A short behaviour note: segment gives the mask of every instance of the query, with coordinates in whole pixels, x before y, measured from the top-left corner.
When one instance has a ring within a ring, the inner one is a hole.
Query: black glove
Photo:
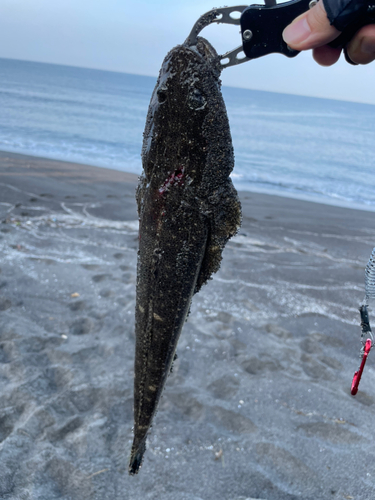
[[[334,27],[340,31],[344,31],[349,25],[366,24],[362,21],[368,19],[371,21],[375,14],[375,1],[367,0],[322,0],[329,20]]]

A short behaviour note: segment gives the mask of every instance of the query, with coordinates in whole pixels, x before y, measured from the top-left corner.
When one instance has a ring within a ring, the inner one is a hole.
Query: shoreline
[[[78,168],[84,179],[88,175],[93,175],[88,173],[90,169],[97,169],[96,178],[106,179],[110,178],[114,181],[121,181],[138,183],[139,174],[134,173],[107,167],[98,166],[94,165],[44,157],[27,154],[11,152],[0,150],[0,170],[3,166],[3,163],[6,158],[12,158],[22,162],[28,162],[54,165],[56,169],[62,168],[74,175]],[[319,200],[313,199],[313,195],[305,195],[293,195],[282,192],[273,193],[272,190],[248,190],[240,189],[235,183],[234,178],[232,180],[241,198],[247,194],[259,196],[268,196],[281,199],[295,200],[296,202],[311,203],[315,205],[321,205],[341,209],[360,211],[368,213],[375,213],[375,206],[373,207],[354,204],[351,206],[349,202],[341,201],[336,202],[328,200]]]
[[[112,172],[111,177],[114,180],[122,179],[131,182],[138,182],[139,175],[110,168],[96,166],[88,164],[56,159],[20,153],[11,152],[0,150],[0,168],[4,167],[3,162],[8,159],[18,160],[20,162],[26,162],[35,164],[37,163],[54,165],[57,172],[59,166],[72,174],[76,173],[78,168],[84,179],[88,174],[88,169],[94,169],[93,172],[97,169],[97,174],[96,178],[103,178],[109,176],[104,174],[109,171]]]

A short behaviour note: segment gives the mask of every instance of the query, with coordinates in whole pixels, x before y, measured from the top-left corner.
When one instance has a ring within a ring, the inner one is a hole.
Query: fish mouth
[[[203,37],[199,36],[195,44],[189,46],[188,39],[184,42],[183,46],[195,53],[198,53],[211,67],[213,69],[219,72],[219,75],[223,69],[220,61],[220,57],[214,48],[208,40]]]

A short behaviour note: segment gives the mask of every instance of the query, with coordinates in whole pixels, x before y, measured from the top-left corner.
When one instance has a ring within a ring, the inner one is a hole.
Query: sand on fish
[[[372,429],[375,406],[375,367],[371,354],[356,398],[350,396],[350,381],[359,364],[359,315],[357,309],[364,294],[364,268],[374,245],[375,218],[373,213],[248,192],[240,193],[244,216],[241,231],[227,244],[221,269],[195,298],[178,346],[178,356],[150,435],[145,463],[137,477],[128,477],[127,466],[132,438],[132,402],[134,342],[134,312],[138,224],[134,194],[138,176],[127,173],[9,153],[0,153],[0,498],[29,500],[80,499],[244,500],[249,499],[282,500],[370,499],[375,493]]]

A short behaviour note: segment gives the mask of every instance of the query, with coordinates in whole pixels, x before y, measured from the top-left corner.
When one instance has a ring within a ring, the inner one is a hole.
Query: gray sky
[[[0,0],[0,57],[46,62],[156,76],[166,53],[174,46],[184,41],[197,18],[213,7],[212,0],[141,0],[135,1],[123,0]],[[331,68],[321,68],[313,61],[310,52],[290,59],[280,55],[272,55],[231,68],[225,69],[222,75],[223,85],[357,101],[375,103],[374,85],[375,79],[375,63],[362,67],[354,67],[341,60]],[[214,46],[220,54],[241,45],[239,28],[235,26],[213,25],[201,32]],[[226,2],[222,4],[236,5],[243,2]]]

